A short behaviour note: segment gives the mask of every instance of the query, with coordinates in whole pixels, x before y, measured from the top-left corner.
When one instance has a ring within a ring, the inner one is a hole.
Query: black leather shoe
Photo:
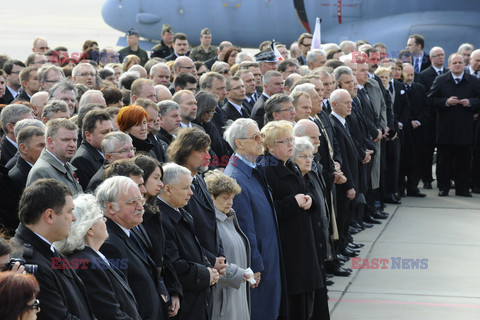
[[[410,197],[417,197],[421,198],[426,197],[426,194],[422,193],[418,191],[416,192],[407,192],[407,195]]]
[[[346,270],[341,267],[339,267],[334,270],[334,275],[336,276],[347,277],[351,275],[351,272],[350,272]]]
[[[471,193],[467,191],[468,192],[456,192],[456,196],[468,197],[472,197],[472,194]]]
[[[341,253],[342,255],[352,257],[356,257],[360,254],[358,252],[351,250],[350,250],[347,248],[345,248]]]
[[[350,244],[354,246],[356,248],[361,248],[365,246],[366,245],[361,243],[357,243],[353,241],[348,244]]]
[[[448,195],[448,191],[442,190],[440,190],[438,196],[443,197],[449,196]]]
[[[348,232],[351,234],[356,234],[360,232],[361,231],[363,230],[361,229],[354,228],[350,226]]]
[[[432,183],[430,182],[424,182],[423,189],[432,189]]]
[[[365,228],[372,228],[373,226],[374,225],[366,222],[362,222],[362,226]]]
[[[354,228],[364,230],[364,227],[360,224],[356,222],[357,223],[353,223],[352,226]]]
[[[480,187],[474,187],[473,189],[472,187],[472,192],[478,194],[480,194]]]
[[[388,217],[388,215],[383,213],[379,211],[375,211],[372,215],[371,213],[371,217],[375,219],[387,219]]]
[[[326,278],[332,278],[334,275],[330,273],[325,273]]]
[[[398,200],[394,195],[395,194],[392,194],[388,195],[388,196],[384,198],[384,202],[386,203],[393,204],[401,204],[401,201]]]
[[[334,284],[335,282],[331,280],[327,279],[325,283],[326,283],[327,286],[330,286]]]
[[[376,220],[369,216],[367,217],[365,217],[364,220],[365,222],[373,224],[381,224],[381,221]]]
[[[338,255],[337,253],[337,259],[342,262],[346,262],[346,261],[350,260],[350,258],[339,253]]]

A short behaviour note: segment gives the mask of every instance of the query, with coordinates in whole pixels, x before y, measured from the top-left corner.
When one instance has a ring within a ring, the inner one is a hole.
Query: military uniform
[[[217,48],[213,46],[209,46],[208,52],[205,52],[203,48],[202,48],[200,44],[199,46],[193,48],[189,56],[195,61],[206,61],[213,58],[217,56]]]
[[[153,47],[152,50],[151,54],[151,58],[157,57],[161,58],[165,58],[170,55],[173,54],[174,50],[171,46],[167,46],[162,39],[161,42]]]

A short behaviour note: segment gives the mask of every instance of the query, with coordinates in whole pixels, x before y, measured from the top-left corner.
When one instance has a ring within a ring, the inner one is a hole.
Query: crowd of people
[[[480,127],[477,120],[480,106],[480,51],[466,42],[447,58],[443,48],[434,45],[427,55],[423,36],[413,33],[398,57],[389,57],[386,45],[363,40],[324,44],[312,50],[313,35],[304,32],[290,47],[264,40],[254,56],[226,40],[213,47],[209,28],[200,31],[200,46],[191,48],[187,34],[175,33],[169,25],[163,25],[161,42],[149,53],[139,47],[139,33],[131,28],[126,35],[128,47],[118,50],[100,47],[96,41],[85,41],[82,54],[69,54],[66,47],[49,48],[47,39],[36,38],[26,62],[0,55],[0,119],[3,134],[0,145],[0,222],[10,243],[0,239],[0,313],[3,319],[259,319],[329,319],[328,289],[337,277],[349,277],[353,270],[343,265],[352,257],[358,256],[364,244],[355,242],[352,236],[387,219],[385,204],[400,204],[403,196],[425,198],[418,185],[431,190],[435,172],[440,197],[447,196],[453,187],[457,196],[468,197],[480,192]]]

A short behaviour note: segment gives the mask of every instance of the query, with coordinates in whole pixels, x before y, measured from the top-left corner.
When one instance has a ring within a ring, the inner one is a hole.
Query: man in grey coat
[[[65,184],[71,189],[74,195],[83,192],[75,173],[76,168],[69,162],[77,151],[77,135],[78,129],[77,125],[67,119],[53,119],[48,122],[46,130],[46,149],[43,150],[38,160],[29,172],[26,185],[28,186],[40,178],[52,178]]]

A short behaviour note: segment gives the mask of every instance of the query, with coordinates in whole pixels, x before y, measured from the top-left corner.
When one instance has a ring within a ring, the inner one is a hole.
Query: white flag
[[[321,31],[320,20],[317,16],[316,21],[315,28],[313,36],[311,50],[320,49],[321,49]]]

